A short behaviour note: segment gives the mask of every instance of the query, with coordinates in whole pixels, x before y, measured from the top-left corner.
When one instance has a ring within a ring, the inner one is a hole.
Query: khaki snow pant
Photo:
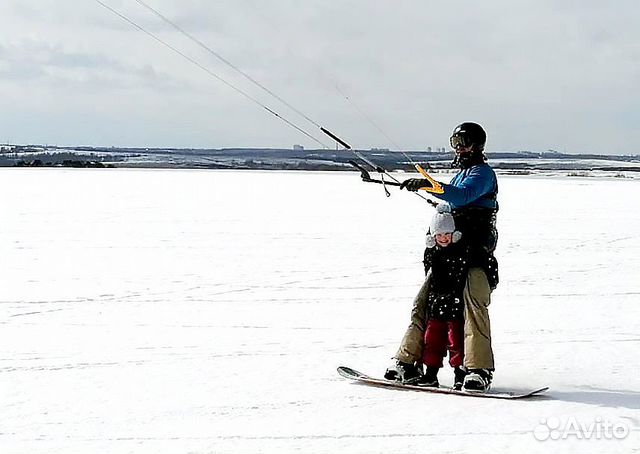
[[[465,308],[464,312],[465,322],[464,365],[469,369],[484,368],[494,370],[494,361],[491,340],[490,320],[488,310],[491,292],[485,272],[482,268],[470,268],[463,294]],[[427,320],[426,303],[429,284],[431,273],[429,272],[423,284],[414,300],[411,315],[411,322],[402,340],[400,347],[395,356],[398,360],[409,363],[421,362],[424,344],[424,334]]]

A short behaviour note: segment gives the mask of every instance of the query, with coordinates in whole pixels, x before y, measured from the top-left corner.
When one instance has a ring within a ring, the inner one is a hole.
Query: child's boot
[[[467,373],[466,369],[461,366],[459,366],[454,368],[454,380],[453,389],[458,391],[463,389],[462,388],[464,383],[464,378],[466,377]]]
[[[416,385],[424,387],[439,387],[439,383],[437,377],[440,368],[431,366],[427,366],[424,375],[417,380]]]

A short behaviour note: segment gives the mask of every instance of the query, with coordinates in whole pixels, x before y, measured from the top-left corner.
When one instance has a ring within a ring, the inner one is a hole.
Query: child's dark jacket
[[[429,283],[429,289],[427,297],[427,303],[428,317],[435,320],[442,320],[447,321],[451,320],[462,319],[464,306],[462,296],[469,268],[468,263],[469,249],[463,240],[456,243],[452,243],[444,248],[437,245],[430,248],[426,248],[423,261],[426,274],[430,269],[432,274]]]

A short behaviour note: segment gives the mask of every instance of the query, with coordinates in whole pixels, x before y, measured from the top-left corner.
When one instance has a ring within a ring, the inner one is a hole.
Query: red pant
[[[424,338],[423,362],[425,366],[439,367],[443,367],[443,360],[448,350],[450,355],[449,359],[449,363],[453,368],[462,366],[463,362],[464,336],[464,320],[443,321],[429,319],[427,325]]]

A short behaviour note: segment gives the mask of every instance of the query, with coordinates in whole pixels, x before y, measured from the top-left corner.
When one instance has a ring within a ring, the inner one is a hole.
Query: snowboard
[[[502,399],[523,399],[538,396],[550,388],[544,387],[522,392],[504,391],[491,390],[484,392],[471,392],[454,390],[448,387],[424,387],[402,383],[395,381],[372,377],[357,371],[348,367],[340,366],[337,370],[342,377],[361,383],[373,386],[406,390],[444,394],[450,394],[471,397]]]

